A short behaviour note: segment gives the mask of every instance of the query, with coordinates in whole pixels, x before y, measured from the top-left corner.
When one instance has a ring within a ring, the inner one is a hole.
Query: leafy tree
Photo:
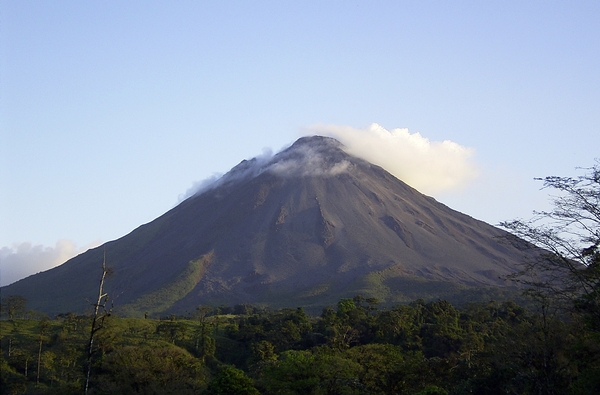
[[[212,325],[208,322],[207,315],[213,309],[207,306],[199,306],[196,310],[195,318],[199,321],[199,325],[194,334],[195,340],[195,350],[202,360],[205,361],[206,357],[212,357],[215,352],[216,344],[214,338],[210,336],[212,329]]]
[[[188,326],[182,321],[168,320],[170,321],[164,321],[157,325],[156,329],[156,333],[162,336],[173,344],[178,340],[182,340],[186,337]]]
[[[359,364],[361,368],[358,374],[359,381],[370,394],[382,394],[409,393],[409,391],[419,387],[423,379],[427,379],[424,370],[424,358],[420,352],[415,353],[411,352],[403,353],[400,347],[389,344],[369,344],[355,347],[348,350],[345,355],[353,361]]]
[[[21,296],[17,295],[11,295],[1,299],[3,300],[0,306],[3,312],[5,312],[11,320],[15,318],[15,316],[20,315],[24,315],[26,309],[26,305],[27,299]]]
[[[358,314],[357,310],[356,301],[361,302],[363,297],[357,297],[352,299],[348,298],[340,300],[337,305],[337,316],[341,319],[348,322],[354,318],[355,319]]]
[[[275,352],[275,348],[272,343],[266,340],[263,340],[252,344],[252,350],[254,358],[258,363],[266,363],[271,362],[277,360],[277,356]]]
[[[426,356],[431,357],[435,356],[442,357],[447,357],[451,353],[458,352],[462,342],[463,333],[459,325],[459,313],[448,301],[441,301],[431,302],[424,306],[424,323],[421,328],[420,335],[423,339],[423,350]]]
[[[0,355],[0,393],[5,394],[21,394],[26,392],[27,388],[27,380],[25,376],[19,373],[11,366],[8,363],[4,358],[3,355]]]
[[[331,308],[324,308],[321,315],[321,321],[319,326],[329,345],[340,350],[349,348],[351,345],[355,345],[359,343],[360,332],[355,327],[361,320],[362,311],[356,307],[354,299],[342,299],[338,302],[336,312]]]
[[[230,365],[225,365],[219,369],[219,370],[215,376],[210,382],[207,389],[207,393],[210,395],[260,395],[259,391],[254,386],[252,379],[246,375],[243,371]]]
[[[377,317],[377,341],[387,343],[394,344],[402,346],[406,350],[414,350],[421,348],[421,339],[418,335],[420,330],[421,323],[419,323],[417,318],[420,314],[421,306],[416,307],[405,305],[401,305],[395,307],[388,311],[382,311]]]
[[[600,331],[600,160],[595,165],[586,169],[586,173],[577,177],[567,177],[551,176],[541,179],[544,188],[553,189],[559,193],[552,197],[553,208],[549,211],[535,211],[532,220],[516,220],[504,222],[500,224],[516,236],[529,242],[534,246],[542,248],[545,252],[540,252],[538,258],[525,263],[523,270],[515,274],[514,278],[530,287],[532,294],[547,303],[551,301],[563,301],[582,310],[588,316],[591,326]]]
[[[324,349],[318,349],[314,351],[304,350],[300,351],[292,350],[283,352],[279,360],[267,366],[263,371],[261,382],[265,394],[311,394],[318,395],[349,394],[354,393],[357,381],[360,365],[336,351]]]
[[[97,384],[98,390],[105,393],[134,394],[195,394],[204,387],[205,379],[205,373],[199,360],[191,356],[190,353],[181,348],[168,343],[137,346],[125,346],[109,354],[103,359]]]

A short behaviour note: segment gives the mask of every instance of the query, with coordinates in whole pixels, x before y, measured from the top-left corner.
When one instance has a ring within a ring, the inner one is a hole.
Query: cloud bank
[[[307,134],[315,134],[335,138],[346,146],[345,150],[349,153],[380,166],[398,178],[425,194],[433,194],[455,190],[459,190],[475,179],[478,174],[477,166],[472,160],[474,150],[448,140],[442,141],[431,141],[417,133],[411,134],[407,128],[400,128],[388,130],[377,124],[373,124],[366,128],[359,129],[346,126],[328,125],[315,125],[307,128]]]
[[[94,243],[79,249],[72,241],[63,239],[58,241],[54,247],[45,247],[42,245],[33,245],[29,242],[15,243],[10,247],[4,247],[0,249],[0,286],[5,286],[32,274],[47,270],[57,266],[88,249],[99,245],[100,243]]]

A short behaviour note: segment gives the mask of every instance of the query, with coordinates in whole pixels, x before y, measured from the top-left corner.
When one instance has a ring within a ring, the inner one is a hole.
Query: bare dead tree
[[[105,318],[110,315],[112,308],[107,308],[109,298],[107,293],[104,292],[104,283],[107,276],[111,273],[110,269],[106,266],[106,250],[104,250],[104,257],[102,265],[102,273],[100,281],[97,301],[92,304],[94,310],[89,340],[87,346],[86,374],[85,389],[85,394],[88,393],[92,364],[92,359],[94,351],[93,346],[95,334],[103,327]]]
[[[37,359],[37,364],[36,385],[37,383],[39,386],[41,367],[41,363],[42,349],[44,338],[50,326],[48,317],[44,317],[39,324],[39,343]]]

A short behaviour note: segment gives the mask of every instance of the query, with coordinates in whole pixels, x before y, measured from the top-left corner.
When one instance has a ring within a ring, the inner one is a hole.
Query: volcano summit
[[[87,308],[97,288],[104,251],[114,275],[107,281],[107,290],[114,300],[115,311],[125,315],[192,311],[199,305],[229,305],[247,303],[277,307],[322,306],[358,294],[375,297],[388,302],[408,301],[422,296],[443,297],[444,293],[505,286],[501,277],[516,271],[516,267],[523,258],[523,251],[501,240],[506,232],[453,210],[407,185],[379,167],[346,153],[341,143],[331,138],[315,136],[299,139],[290,147],[267,160],[258,158],[242,162],[221,178],[153,221],[137,228],[128,235],[82,254],[53,269],[34,275],[3,288],[2,295],[18,294],[27,298],[31,308],[51,314],[70,311],[79,312]]]

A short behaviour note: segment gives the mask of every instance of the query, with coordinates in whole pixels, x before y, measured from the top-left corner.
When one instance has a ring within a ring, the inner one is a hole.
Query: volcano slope
[[[381,168],[346,153],[338,140],[314,136],[299,139],[290,147],[268,160],[254,159],[242,162],[207,189],[197,193],[157,219],[134,230],[128,235],[82,254],[53,269],[34,275],[3,288],[2,295],[18,294],[28,299],[30,308],[50,314],[84,311],[97,294],[103,253],[113,272],[106,285],[117,312],[127,315],[191,312],[199,305],[231,305],[247,303],[275,307],[320,307],[359,294],[389,302],[409,301],[421,297],[444,297],[460,291],[506,286],[501,277],[516,271],[526,250],[503,240],[506,232],[453,210],[407,185]]]

